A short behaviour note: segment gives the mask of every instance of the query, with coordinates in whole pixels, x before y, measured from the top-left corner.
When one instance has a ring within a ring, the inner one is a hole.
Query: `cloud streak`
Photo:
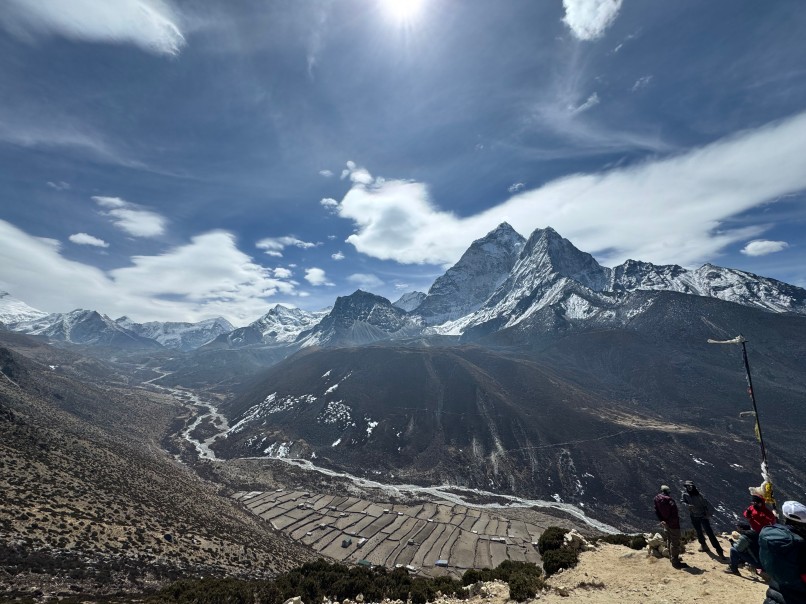
[[[115,226],[132,236],[149,238],[162,235],[165,231],[167,220],[162,216],[152,211],[143,209],[139,205],[128,202],[118,197],[94,196],[91,198],[100,206],[106,210],[101,213],[110,218]]]
[[[282,257],[283,250],[287,247],[296,247],[302,249],[309,249],[317,246],[318,244],[301,240],[292,235],[287,236],[263,238],[255,244],[258,249],[264,250],[267,255],[275,257]]]
[[[73,0],[69,2],[54,0],[6,0],[0,19],[0,25],[18,38],[29,39],[49,35],[59,35],[70,39],[94,42],[121,44],[133,44],[150,53],[177,56],[186,43],[178,25],[178,12],[163,0]]]
[[[599,173],[571,175],[518,194],[495,207],[472,216],[462,217],[439,209],[430,198],[426,184],[407,181],[378,179],[368,186],[357,180],[339,204],[338,215],[353,222],[356,232],[346,240],[361,253],[381,259],[410,263],[452,264],[470,244],[505,219],[524,235],[539,227],[552,226],[582,249],[595,253],[602,262],[614,264],[632,258],[661,263],[681,263],[689,265],[711,259],[727,246],[756,237],[766,228],[752,225],[733,229],[724,226],[730,218],[786,194],[806,190],[806,176],[800,159],[806,155],[806,112],[676,155]]]
[[[86,245],[105,248],[109,247],[108,243],[101,239],[82,232],[70,235],[68,239],[73,243],[79,245]]]

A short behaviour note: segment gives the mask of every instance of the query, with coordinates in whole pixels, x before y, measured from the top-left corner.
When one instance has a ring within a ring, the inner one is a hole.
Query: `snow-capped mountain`
[[[277,304],[264,315],[247,326],[235,329],[219,336],[214,340],[213,345],[234,348],[262,344],[292,344],[302,332],[309,330],[326,316],[330,309],[310,312],[297,308],[291,308]]]
[[[434,282],[427,295],[415,312],[428,325],[436,325],[462,317],[477,310],[500,285],[506,280],[517,260],[526,240],[505,221],[484,237],[473,242],[457,263]]]
[[[418,308],[427,296],[425,292],[413,291],[404,294],[396,301],[392,305],[407,312],[411,312]]]
[[[45,336],[52,340],[77,344],[106,346],[131,349],[156,348],[161,348],[159,343],[151,339],[143,337],[119,325],[107,316],[92,310],[77,309],[68,313],[55,313],[36,319],[15,324],[13,330],[32,335]]]
[[[34,308],[4,291],[0,291],[0,322],[7,326],[26,321],[37,319],[48,315],[48,313]]]
[[[415,335],[421,331],[420,320],[408,316],[406,312],[393,306],[388,299],[360,290],[348,296],[338,297],[332,311],[310,330],[301,334],[298,339],[302,346],[348,346],[364,344],[380,340]]]
[[[483,332],[495,331],[518,324],[543,308],[556,305],[559,312],[566,313],[569,319],[580,320],[606,316],[633,316],[633,311],[625,315],[618,308],[628,293],[643,291],[669,291],[714,298],[771,311],[806,314],[806,290],[775,280],[740,271],[707,264],[693,271],[676,265],[661,266],[630,260],[614,268],[603,267],[589,254],[581,251],[551,228],[534,230],[508,277],[479,310],[457,322],[462,330],[484,326]]]
[[[187,351],[196,349],[220,335],[232,331],[235,327],[222,317],[218,317],[194,323],[186,322],[155,322],[137,323],[124,316],[114,322],[120,326],[133,332],[142,337],[152,339],[166,347]]]

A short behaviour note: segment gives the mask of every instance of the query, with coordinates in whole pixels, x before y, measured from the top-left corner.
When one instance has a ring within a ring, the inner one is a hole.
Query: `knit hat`
[[[662,492],[667,494],[671,492],[671,490],[669,486],[667,485],[661,485],[660,490]]]

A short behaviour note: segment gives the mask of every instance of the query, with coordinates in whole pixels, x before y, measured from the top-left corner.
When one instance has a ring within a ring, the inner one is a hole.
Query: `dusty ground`
[[[741,568],[741,577],[725,573],[726,565],[704,553],[689,550],[682,558],[691,568],[684,570],[673,570],[668,559],[649,558],[643,551],[635,551],[619,546],[603,544],[596,551],[581,553],[579,566],[549,578],[549,584],[555,589],[539,598],[540,602],[571,604],[575,602],[598,603],[661,603],[665,604],[703,602],[713,604],[762,603],[767,585],[747,569]],[[561,595],[563,589],[567,596]]]

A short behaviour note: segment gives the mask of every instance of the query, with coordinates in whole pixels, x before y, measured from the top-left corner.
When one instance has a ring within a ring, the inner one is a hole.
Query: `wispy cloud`
[[[371,290],[383,286],[384,282],[374,274],[362,273],[355,273],[347,276],[347,281],[356,285],[360,288],[366,290]]]
[[[333,176],[334,174],[331,170],[327,169],[324,169],[319,171],[319,175],[325,178],[329,178]]]
[[[594,40],[602,36],[615,19],[621,7],[622,0],[563,0],[565,15],[563,20],[570,29],[574,36],[581,40]]]
[[[642,89],[647,87],[652,81],[653,77],[652,75],[643,76],[638,78],[631,88],[631,92],[636,92]]]
[[[179,13],[165,0],[76,0],[69,2],[46,0],[6,0],[0,15],[0,25],[17,37],[31,39],[45,35],[58,35],[77,40],[118,44],[129,43],[155,54],[178,55],[186,42],[179,28]]]
[[[165,232],[167,221],[164,217],[153,211],[144,209],[140,206],[126,201],[118,197],[95,196],[91,198],[100,206],[105,209],[102,214],[112,219],[113,224],[120,229],[135,237],[155,237],[161,235]]]
[[[58,191],[70,190],[70,184],[64,181],[47,181],[46,185],[51,188]]]
[[[288,279],[293,275],[292,271],[286,268],[280,267],[276,267],[278,268],[273,269],[273,274],[276,278],[283,279]]]
[[[508,191],[511,193],[516,193],[524,189],[526,185],[522,182],[517,182],[515,183],[514,183],[508,187]]]
[[[788,248],[789,244],[784,241],[758,240],[754,240],[745,245],[741,252],[742,253],[749,256],[762,256],[782,251]]]
[[[552,226],[583,249],[599,254],[600,260],[610,264],[633,258],[656,262],[690,264],[710,259],[727,246],[758,236],[766,227],[754,225],[733,229],[724,226],[730,218],[786,194],[806,189],[806,175],[800,159],[806,156],[806,113],[734,135],[688,152],[599,173],[571,175],[518,194],[498,206],[472,216],[461,217],[438,208],[431,199],[425,183],[377,179],[370,185],[355,183],[337,207],[340,216],[352,221],[357,231],[346,240],[364,255],[406,263],[454,263],[469,244],[505,219],[524,235],[539,227]]]
[[[70,235],[68,239],[73,243],[79,245],[86,245],[105,248],[109,247],[108,243],[101,239],[82,232]]]
[[[287,247],[295,247],[305,249],[316,247],[317,243],[303,241],[292,235],[287,236],[263,238],[255,244],[258,249],[264,250],[267,255],[275,257],[282,257],[282,251]]]
[[[314,267],[305,269],[305,280],[313,286],[333,286],[334,284],[329,281],[324,270],[316,267]]]
[[[338,252],[331,254],[331,258],[336,261],[340,261],[345,259],[345,255],[340,251],[336,251]]]
[[[582,113],[594,107],[600,103],[600,99],[597,92],[593,92],[583,103],[576,107],[571,107],[569,111],[573,114],[577,114]]]

